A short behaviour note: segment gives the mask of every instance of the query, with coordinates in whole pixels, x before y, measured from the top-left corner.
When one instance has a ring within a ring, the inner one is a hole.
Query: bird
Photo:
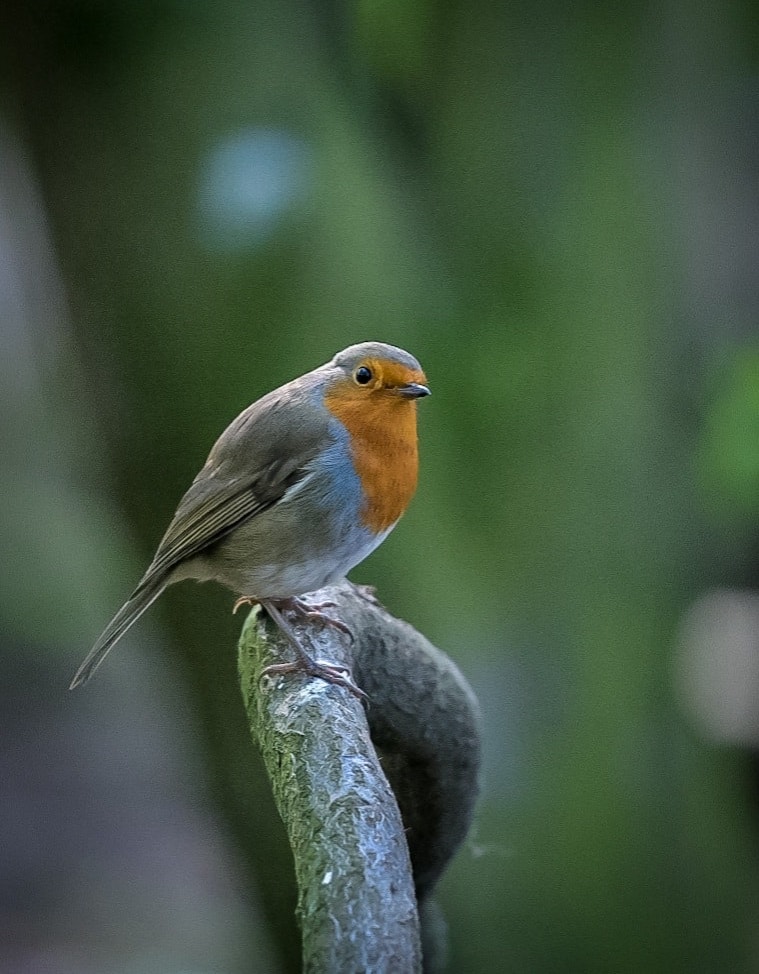
[[[325,364],[264,395],[241,412],[216,440],[204,465],[181,500],[151,562],[132,594],[105,628],[75,674],[69,689],[86,684],[115,644],[170,585],[183,580],[216,581],[239,595],[234,610],[244,603],[260,605],[293,646],[296,660],[266,667],[264,674],[300,671],[346,688],[357,696],[365,697],[345,668],[318,661],[305,647],[287,616],[348,629],[326,611],[331,604],[308,601],[307,595],[339,580],[364,559],[390,534],[414,495],[418,480],[417,400],[431,393],[419,361],[402,348],[380,342],[364,342],[346,347]]]

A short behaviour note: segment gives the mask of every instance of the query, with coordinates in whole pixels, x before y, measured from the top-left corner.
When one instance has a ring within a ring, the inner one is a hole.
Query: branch
[[[318,600],[336,604],[329,612],[344,621],[356,638],[354,643],[332,628],[309,626],[303,637],[321,658],[351,668],[356,681],[369,696],[368,711],[348,692],[317,679],[289,675],[260,681],[261,669],[290,655],[286,641],[264,616],[251,613],[241,637],[239,662],[243,695],[254,739],[259,743],[294,854],[305,972],[349,970],[410,974],[421,969],[417,900],[427,917],[429,894],[469,828],[476,798],[480,748],[475,697],[454,664],[410,626],[388,614],[364,588],[345,582],[319,591]],[[440,945],[424,930],[426,972],[439,967]]]

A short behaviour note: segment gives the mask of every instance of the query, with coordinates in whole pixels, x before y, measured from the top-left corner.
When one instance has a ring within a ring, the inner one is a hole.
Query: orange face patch
[[[396,391],[398,387],[413,382],[425,384],[426,378],[422,372],[410,369],[398,363],[369,359],[364,363],[372,372],[372,380],[364,385],[359,385],[351,378],[335,383],[325,396],[325,406],[343,425],[350,435],[352,459],[363,488],[365,500],[361,515],[363,523],[374,532],[381,532],[392,526],[406,509],[416,489],[418,473],[418,460],[415,400],[405,398]]]
[[[426,384],[426,377],[422,371],[411,369],[400,363],[372,358],[368,358],[362,364],[371,369],[373,376],[372,382],[368,383],[369,388],[379,389],[383,388],[389,392],[408,383]]]

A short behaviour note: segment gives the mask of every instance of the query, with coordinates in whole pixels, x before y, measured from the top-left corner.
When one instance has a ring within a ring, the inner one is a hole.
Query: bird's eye
[[[365,385],[371,381],[372,377],[372,370],[366,366],[361,366],[354,372],[354,378],[357,383],[361,385]]]

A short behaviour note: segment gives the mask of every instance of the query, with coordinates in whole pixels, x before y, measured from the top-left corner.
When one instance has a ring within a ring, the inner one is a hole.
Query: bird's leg
[[[298,601],[298,605],[292,606],[294,599],[276,600],[258,600],[262,606],[286,637],[296,652],[298,659],[289,663],[273,664],[264,668],[260,676],[284,673],[301,672],[323,679],[327,682],[344,687],[360,699],[367,699],[367,695],[353,682],[349,669],[315,660],[303,647],[295,630],[281,610],[285,608],[292,608],[303,617],[312,619],[312,611],[308,604]],[[313,610],[316,617],[321,618],[321,613],[317,610]],[[347,631],[341,622],[336,628]],[[329,620],[334,624],[337,620]]]
[[[336,607],[336,603],[329,601],[314,603],[308,602],[301,597],[295,596],[289,598],[275,600],[281,609],[288,609],[299,616],[303,620],[320,622],[324,625],[330,626],[344,633],[354,642],[355,638],[349,627],[340,620],[329,615],[323,610]],[[242,595],[236,600],[231,613],[235,614],[244,605],[263,605],[263,601],[253,596]]]

